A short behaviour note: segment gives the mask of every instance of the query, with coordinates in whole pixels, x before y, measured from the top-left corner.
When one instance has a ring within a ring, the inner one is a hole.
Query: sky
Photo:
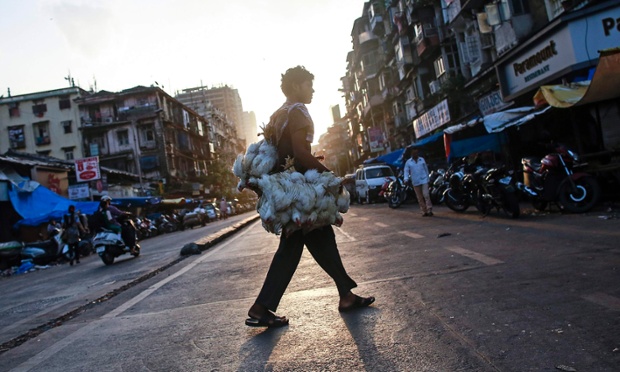
[[[301,64],[314,74],[314,100],[308,107],[315,123],[315,141],[333,123],[330,106],[340,105],[341,115],[345,114],[340,78],[346,74],[346,55],[352,49],[351,34],[354,20],[362,16],[364,0],[223,0],[48,0],[0,0],[0,35],[0,96],[7,96],[7,88],[14,95],[57,89],[70,86],[65,78],[70,74],[76,85],[87,90],[96,85],[96,89],[116,92],[139,85],[148,86],[157,84],[173,97],[177,91],[190,87],[227,85],[238,90],[245,111],[255,111],[258,125],[268,122],[270,114],[285,101],[280,89],[281,74],[291,67]]]

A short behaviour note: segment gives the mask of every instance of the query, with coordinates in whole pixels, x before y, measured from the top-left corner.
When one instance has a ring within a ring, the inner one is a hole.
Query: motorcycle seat
[[[541,166],[541,161],[539,158],[531,157],[525,157],[527,158],[522,158],[522,164],[531,168],[537,171],[540,170]]]

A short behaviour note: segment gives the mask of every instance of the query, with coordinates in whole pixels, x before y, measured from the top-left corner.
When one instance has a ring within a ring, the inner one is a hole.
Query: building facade
[[[69,87],[60,89],[0,98],[0,153],[4,153],[10,150],[50,156],[61,159],[70,160],[81,158],[84,156],[81,140],[79,111],[76,100],[90,94],[79,87]]]
[[[581,153],[612,152],[619,148],[618,129],[612,123],[619,118],[618,95],[611,93],[590,104],[564,110],[555,108],[540,116],[539,123],[531,119],[533,125],[520,130],[508,123],[503,129],[485,127],[482,123],[487,116],[515,108],[531,108],[536,115],[533,97],[542,84],[562,84],[590,80],[599,60],[599,51],[620,46],[619,21],[620,4],[616,1],[556,0],[387,0],[365,2],[361,17],[354,22],[351,35],[353,50],[347,54],[347,72],[342,79],[348,125],[349,139],[341,145],[348,149],[354,165],[405,146],[443,137],[444,143],[437,141],[447,156],[477,150],[474,146],[453,147],[457,141],[484,137],[501,146],[501,157],[508,161],[517,161],[530,150],[524,143],[536,141],[535,132],[544,129],[578,149]]]

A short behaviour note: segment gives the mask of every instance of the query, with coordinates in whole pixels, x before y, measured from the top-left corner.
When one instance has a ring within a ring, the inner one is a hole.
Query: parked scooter
[[[444,194],[444,201],[449,208],[456,212],[464,212],[472,205],[480,206],[477,202],[479,184],[482,177],[486,172],[489,169],[479,164],[467,164],[467,158],[466,157],[456,161],[452,166],[457,170],[450,175],[448,187]]]
[[[22,259],[31,259],[36,264],[45,265],[55,261],[69,261],[71,257],[68,250],[68,245],[64,243],[61,237],[63,231],[59,228],[55,228],[51,233],[49,239],[42,241],[33,242],[24,244],[24,246],[20,254]]]
[[[555,151],[547,155],[541,160],[534,158],[522,158],[524,177],[524,183],[517,183],[517,188],[522,191],[531,198],[533,206],[539,210],[544,210],[549,203],[556,203],[562,210],[575,213],[583,213],[593,208],[600,198],[601,192],[600,187],[594,176],[584,172],[574,172],[575,168],[583,166],[578,155],[564,146],[555,144]]]
[[[115,258],[127,253],[132,255],[137,258],[140,253],[140,246],[137,242],[137,233],[135,225],[130,214],[125,213],[117,218],[122,228],[121,235],[117,234],[113,231],[102,228],[97,233],[93,240],[93,244],[97,253],[105,265],[110,265],[114,263]]]

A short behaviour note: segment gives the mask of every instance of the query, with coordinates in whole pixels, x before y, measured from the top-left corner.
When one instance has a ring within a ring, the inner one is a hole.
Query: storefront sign
[[[573,19],[550,31],[530,46],[498,65],[498,76],[504,101],[511,100],[522,94],[554,80],[558,80],[572,71],[580,69],[586,66],[594,66],[599,55],[598,51],[618,46],[618,37],[620,37],[620,4],[586,15],[579,19]]]
[[[503,101],[499,90],[497,90],[487,95],[482,97],[478,102],[479,108],[482,115],[488,115],[500,111],[505,108],[511,105],[513,103],[509,102],[508,103]]]
[[[447,98],[413,121],[413,125],[416,136],[417,139],[429,133],[447,123],[451,120],[448,105]]]
[[[98,160],[97,156],[93,157],[78,159],[75,162],[75,171],[78,182],[86,182],[94,180],[100,179],[101,177]]]
[[[87,184],[77,184],[75,185],[70,185],[68,190],[69,192],[69,199],[74,200],[86,199],[90,197],[89,189],[89,185]]]

